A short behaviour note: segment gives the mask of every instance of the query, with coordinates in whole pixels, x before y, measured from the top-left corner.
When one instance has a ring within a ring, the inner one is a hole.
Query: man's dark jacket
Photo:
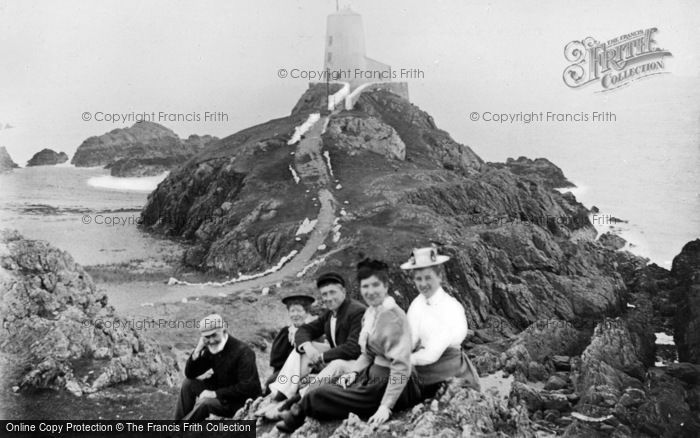
[[[335,337],[336,343],[333,342],[330,325],[332,312],[328,309],[315,320],[300,326],[295,336],[295,343],[298,349],[303,343],[315,340],[324,334],[331,345],[331,349],[323,353],[323,360],[327,363],[335,359],[353,360],[360,356],[360,348],[358,340],[361,329],[362,320],[366,307],[356,300],[346,298],[337,311],[336,330]]]
[[[203,381],[207,387],[215,391],[218,399],[223,403],[239,404],[249,398],[255,398],[261,395],[261,387],[254,352],[249,346],[229,334],[228,339],[222,351],[212,354],[205,346],[197,359],[193,359],[190,354],[185,367],[185,376],[190,379],[194,379],[209,370],[213,369],[213,375]]]

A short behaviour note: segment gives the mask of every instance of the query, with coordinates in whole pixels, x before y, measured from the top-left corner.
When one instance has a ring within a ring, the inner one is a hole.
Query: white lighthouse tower
[[[366,56],[363,20],[361,15],[353,11],[346,5],[344,8],[335,12],[327,17],[327,30],[325,46],[324,70],[351,72],[347,80],[353,88],[363,83],[376,82],[376,77],[365,79],[355,74],[356,69],[362,71],[386,72],[386,77],[382,79],[388,82],[391,78],[391,67]]]

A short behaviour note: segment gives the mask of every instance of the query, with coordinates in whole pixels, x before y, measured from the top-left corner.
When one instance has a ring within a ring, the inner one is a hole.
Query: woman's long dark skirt
[[[365,418],[374,414],[379,407],[387,385],[390,374],[389,368],[373,364],[358,374],[356,381],[350,386],[345,389],[335,384],[328,384],[313,390],[306,394],[300,402],[301,411],[306,415],[321,420],[342,419],[346,418],[350,412]],[[412,375],[397,402],[391,410],[395,412],[411,407],[423,400],[420,388],[414,375]]]

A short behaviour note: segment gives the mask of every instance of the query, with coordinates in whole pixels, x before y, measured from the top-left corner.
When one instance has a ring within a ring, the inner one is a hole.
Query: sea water
[[[153,237],[139,229],[140,212],[146,202],[148,195],[167,174],[155,177],[137,178],[117,178],[109,175],[109,171],[101,168],[78,168],[67,165],[20,168],[0,175],[0,227],[16,229],[27,238],[45,240],[72,255],[77,262],[83,265],[115,264],[137,259],[157,258],[169,242]]]
[[[668,269],[673,259],[687,242],[700,237],[700,78],[684,78],[667,75],[637,82],[625,89],[603,94],[588,90],[570,90],[552,84],[553,92],[547,95],[531,95],[521,87],[514,92],[490,93],[486,97],[471,96],[460,103],[457,97],[453,104],[429,105],[429,95],[418,89],[411,96],[427,102],[426,108],[434,117],[439,127],[448,131],[456,140],[469,146],[486,161],[503,162],[509,157],[547,158],[562,169],[565,176],[578,187],[570,190],[586,207],[598,206],[601,215],[610,215],[628,222],[619,224],[602,224],[597,227],[599,232],[614,231],[631,243],[627,248]],[[514,113],[521,112],[590,113],[594,111],[615,113],[615,121],[502,123],[469,120],[469,111]]]

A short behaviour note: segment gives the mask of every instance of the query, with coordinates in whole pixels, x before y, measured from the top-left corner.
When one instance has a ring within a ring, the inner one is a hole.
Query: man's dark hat
[[[282,298],[282,302],[289,307],[291,301],[301,302],[303,306],[308,306],[312,304],[315,300],[315,298],[309,295],[303,294],[291,294],[293,295],[288,295]]]
[[[317,288],[319,288],[325,285],[334,283],[339,284],[344,287],[346,283],[344,279],[341,275],[334,272],[327,272],[318,277],[316,282]]]

